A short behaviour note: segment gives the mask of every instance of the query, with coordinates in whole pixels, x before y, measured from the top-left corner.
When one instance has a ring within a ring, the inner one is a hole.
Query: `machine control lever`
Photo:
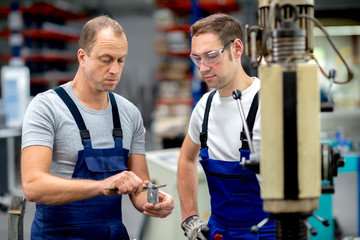
[[[255,153],[253,145],[251,140],[250,133],[246,120],[246,119],[241,102],[241,95],[242,95],[240,91],[236,89],[235,89],[232,94],[233,98],[237,101],[238,106],[241,118],[243,124],[246,137],[248,142],[249,148],[251,153]]]

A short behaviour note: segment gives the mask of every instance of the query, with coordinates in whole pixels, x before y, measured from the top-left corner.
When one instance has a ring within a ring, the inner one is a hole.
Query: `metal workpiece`
[[[159,188],[167,186],[165,185],[160,185],[152,184],[148,184],[147,187],[147,201],[150,203],[155,204],[159,203]]]
[[[147,201],[150,203],[156,204],[159,203],[159,188],[165,187],[166,185],[167,184],[159,185],[154,184],[150,184],[142,186],[143,190],[147,190]],[[118,191],[118,189],[117,187],[114,187],[110,188],[105,188],[104,190]]]

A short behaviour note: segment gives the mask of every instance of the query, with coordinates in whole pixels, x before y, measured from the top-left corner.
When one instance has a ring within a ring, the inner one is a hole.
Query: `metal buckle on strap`
[[[244,131],[242,131],[240,135],[240,139],[243,141],[246,140],[247,142],[247,138],[246,135]],[[252,140],[253,135],[252,131],[251,133],[250,131],[250,137]]]
[[[80,135],[82,140],[85,140],[90,139],[90,135],[89,130],[85,129],[86,130],[80,130]]]
[[[244,131],[242,131],[240,135],[240,139],[242,142],[242,147],[238,150],[250,150],[248,140],[246,137],[246,135]],[[251,140],[253,135],[253,134],[251,131],[250,134]]]
[[[113,137],[116,138],[122,138],[123,136],[122,129],[120,128],[114,128],[113,131]]]
[[[201,132],[200,134],[201,148],[202,149],[207,147],[207,143],[206,145],[207,139],[207,132]]]

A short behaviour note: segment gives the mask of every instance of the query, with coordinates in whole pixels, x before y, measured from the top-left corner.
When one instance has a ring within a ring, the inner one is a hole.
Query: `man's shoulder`
[[[134,103],[133,103],[128,99],[118,93],[112,92],[111,92],[114,96],[116,100],[116,102],[122,104],[126,106],[133,107],[135,107]]]
[[[114,96],[117,104],[120,111],[125,110],[125,112],[129,112],[139,111],[137,106],[132,102],[123,96],[117,93],[113,92],[112,93]],[[119,107],[120,106],[122,107]]]
[[[58,102],[57,100],[58,96],[57,95],[53,89],[52,89],[47,90],[47,91],[36,94],[34,98],[33,98],[31,102],[34,104],[41,104],[46,105],[53,104]]]
[[[215,89],[213,89],[209,91],[203,94],[203,95],[200,99],[198,103],[199,104],[205,105],[211,93],[212,94],[216,94],[217,90]]]

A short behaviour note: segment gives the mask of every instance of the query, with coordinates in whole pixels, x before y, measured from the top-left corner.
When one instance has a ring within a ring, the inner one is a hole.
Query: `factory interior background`
[[[189,56],[190,51],[189,28],[194,16],[204,16],[218,11],[227,12],[239,19],[244,24],[256,25],[257,19],[258,1],[254,0],[167,0],[127,0],[17,1],[19,9],[11,18],[11,9],[15,2],[10,0],[1,0],[0,5],[0,66],[3,70],[9,65],[23,65],[29,69],[30,77],[23,83],[29,85],[30,94],[28,98],[22,98],[24,89],[18,89],[13,93],[25,107],[29,100],[38,93],[72,80],[78,65],[76,56],[78,36],[85,21],[95,16],[105,14],[111,16],[121,24],[125,30],[129,41],[129,50],[121,80],[115,91],[131,101],[138,107],[143,117],[147,132],[146,139],[146,149],[149,153],[149,175],[159,177],[158,181],[167,181],[168,187],[167,191],[173,194],[175,201],[175,210],[171,217],[153,222],[131,208],[128,199],[124,198],[124,221],[132,239],[185,239],[180,226],[180,217],[179,201],[176,197],[176,149],[180,147],[187,130],[187,126],[196,94],[206,93],[206,86],[200,82],[201,89],[194,89],[192,81],[200,76],[193,69]],[[321,195],[319,215],[330,220],[332,224],[327,228],[318,225],[319,234],[311,239],[354,239],[360,235],[359,161],[360,145],[360,2],[356,0],[331,1],[325,0],[315,0],[315,17],[324,25],[336,46],[349,65],[354,74],[354,78],[348,85],[333,85],[334,112],[321,113],[321,134],[322,140],[340,148],[345,157],[345,168],[339,168],[338,176],[334,179],[335,193]],[[8,114],[20,114],[7,106],[4,97],[8,93],[3,88],[5,79],[1,74],[0,129],[0,240],[8,238],[8,222],[7,206],[9,197],[13,195],[22,195],[20,173],[20,127],[16,121],[9,127],[6,118]],[[346,79],[346,70],[322,33],[314,29],[315,53],[322,67],[337,69],[337,78],[341,81]],[[24,239],[30,239],[30,229],[34,211],[34,204],[27,202],[24,220]],[[200,177],[199,188],[199,203],[204,210],[204,216],[209,213],[205,179]],[[20,41],[11,29],[20,18],[22,22],[22,41]],[[244,54],[242,61],[246,72],[251,76],[257,76],[257,71],[250,67],[249,60]],[[326,93],[330,83],[319,75],[319,82],[322,93]],[[163,237],[170,233],[172,238],[156,238],[160,231]],[[197,2],[203,7],[194,9],[191,5]],[[157,167],[157,162],[166,161],[162,167]]]

